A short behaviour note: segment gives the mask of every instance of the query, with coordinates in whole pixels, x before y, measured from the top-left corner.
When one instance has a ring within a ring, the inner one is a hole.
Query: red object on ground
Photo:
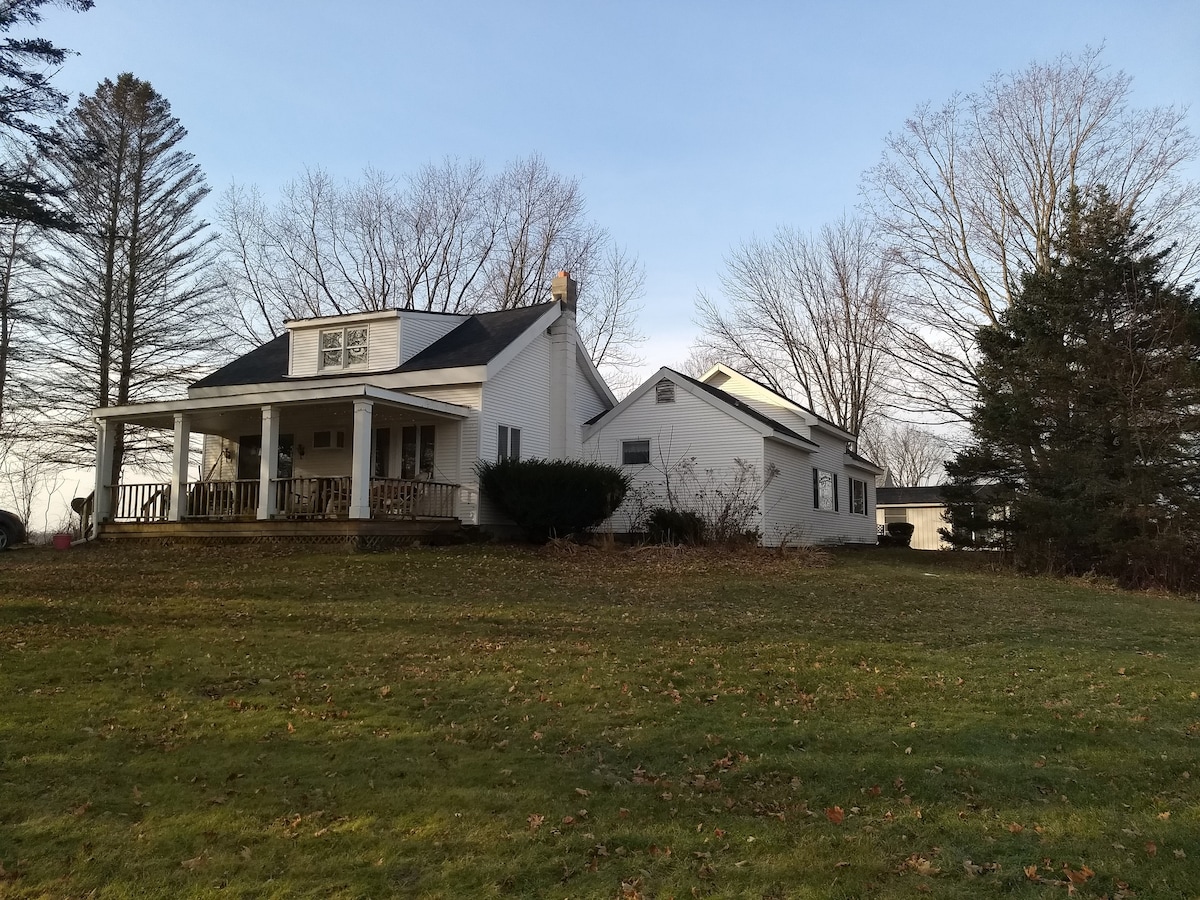
[[[66,550],[70,548],[72,541],[72,536],[67,533],[58,533],[53,536],[53,545],[56,550]]]

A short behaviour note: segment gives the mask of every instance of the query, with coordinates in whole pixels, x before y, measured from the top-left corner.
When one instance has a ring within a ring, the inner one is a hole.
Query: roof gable
[[[585,441],[605,424],[609,417],[615,418],[639,400],[665,378],[673,382],[695,396],[752,427],[765,437],[778,437],[793,443],[799,443],[806,447],[818,447],[816,443],[762,413],[730,394],[667,367],[663,367],[612,409],[588,421],[585,425],[589,430],[584,435]]]
[[[339,372],[335,374],[288,377],[289,349],[289,334],[285,333],[252,350],[190,385],[190,389],[201,389],[277,383],[322,380],[352,376],[361,381],[380,375],[485,366],[516,342],[542,317],[559,305],[554,301],[526,307],[473,315],[399,366],[387,370],[364,373]]]
[[[724,383],[740,380],[759,389],[778,401],[780,406],[796,413],[803,419],[812,419],[807,424],[823,428],[827,431],[831,431],[852,441],[856,436],[837,425],[832,421],[817,414],[811,409],[793,400],[772,387],[724,364],[718,363],[706,372],[701,380],[706,383],[718,376],[724,376]]]

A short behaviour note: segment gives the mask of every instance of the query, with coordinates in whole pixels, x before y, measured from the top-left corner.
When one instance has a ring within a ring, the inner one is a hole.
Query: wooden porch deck
[[[177,522],[110,522],[102,525],[99,540],[157,540],[169,543],[269,543],[343,543],[367,547],[382,547],[416,542],[451,543],[466,539],[471,532],[458,519],[442,518],[421,519],[301,519],[189,521]]]

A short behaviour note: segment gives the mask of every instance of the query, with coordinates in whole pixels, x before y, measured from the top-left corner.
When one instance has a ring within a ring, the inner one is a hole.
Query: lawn
[[[837,553],[822,567],[804,555],[524,550],[481,546],[363,554],[247,547],[170,549],[103,545],[63,552],[23,550],[0,557],[0,897],[691,897],[1197,897],[1200,885],[1200,603],[1085,584],[995,574],[958,555],[891,552]]]

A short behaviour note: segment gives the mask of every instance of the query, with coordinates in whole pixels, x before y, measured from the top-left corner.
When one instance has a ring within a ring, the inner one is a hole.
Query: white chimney
[[[554,459],[579,459],[582,454],[582,424],[579,420],[576,407],[576,384],[578,379],[576,313],[577,284],[566,270],[562,270],[553,278],[551,288],[552,296],[560,305],[560,317],[551,325],[549,333],[550,351],[549,391],[550,395],[550,457]]]

